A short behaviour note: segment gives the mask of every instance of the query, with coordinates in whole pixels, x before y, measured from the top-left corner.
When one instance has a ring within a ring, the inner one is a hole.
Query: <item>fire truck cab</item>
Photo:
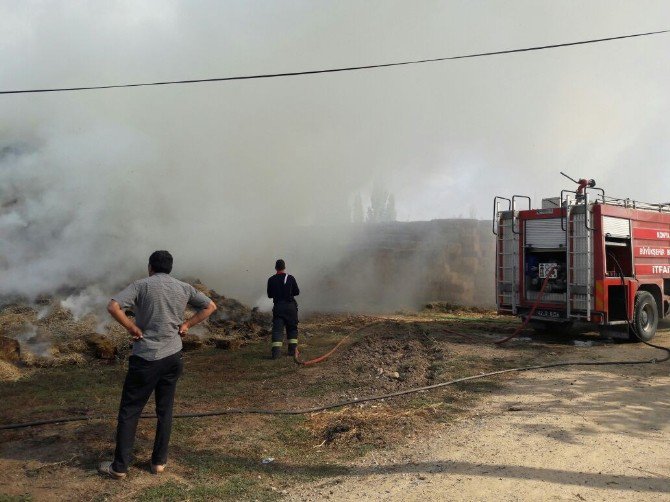
[[[531,198],[524,196],[494,197],[493,231],[496,236],[496,300],[498,313],[529,317],[531,325],[537,329],[569,329],[574,321],[590,322],[603,327],[613,326],[634,331],[631,335],[648,341],[655,335],[659,319],[670,315],[670,204],[651,204],[609,197],[590,180],[579,180],[580,186],[576,191],[562,190],[560,197],[543,199],[541,208],[531,208]]]

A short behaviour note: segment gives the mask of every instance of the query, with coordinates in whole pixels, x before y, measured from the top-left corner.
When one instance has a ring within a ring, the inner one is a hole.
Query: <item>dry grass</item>
[[[18,380],[22,377],[22,373],[20,369],[14,365],[6,361],[0,360],[0,382],[14,382]]]
[[[22,362],[27,366],[41,368],[50,368],[64,366],[83,365],[87,364],[89,360],[81,353],[73,352],[75,353],[61,354],[57,353],[53,355],[45,357],[35,355],[31,353],[24,353],[22,356]]]
[[[311,433],[320,447],[333,448],[343,451],[354,448],[378,448],[402,442],[408,431],[416,428],[425,417],[424,411],[412,408],[408,409],[399,409],[387,404],[379,404],[368,407],[355,409],[350,408],[311,415],[305,425]],[[393,424],[394,428],[389,428],[389,424]]]
[[[114,420],[81,422],[54,427],[0,433],[0,466],[14,480],[11,487],[0,485],[0,492],[39,494],[38,485],[57,498],[115,500],[147,500],[268,499],[279,496],[295,482],[345,475],[353,459],[373,449],[391,447],[408,441],[408,437],[427,432],[436,421],[450,421],[469,411],[472,401],[495,391],[500,381],[485,381],[304,416],[232,416],[175,420],[169,476],[158,478],[145,474],[153,440],[153,421],[141,421],[136,442],[137,463],[123,486],[89,475],[96,462],[112,454]],[[436,383],[452,378],[544,359],[548,353],[542,344],[517,344],[503,348],[494,347],[484,333],[513,327],[517,321],[468,310],[384,316],[313,315],[301,324],[300,342],[305,360],[325,353],[345,335],[352,334],[348,342],[326,362],[310,367],[296,366],[290,357],[270,361],[267,340],[256,336],[234,350],[222,350],[209,346],[185,354],[186,370],[179,384],[176,412],[210,411],[230,407],[256,407],[276,409],[306,407]],[[115,415],[126,365],[105,365],[87,358],[87,364],[35,368],[19,380],[0,385],[0,422],[5,423],[68,415]],[[59,341],[57,359],[76,361],[84,335],[83,330]],[[473,334],[466,338],[445,334],[444,326]],[[41,469],[29,475],[24,467],[27,458]],[[52,468],[48,465],[75,456],[73,461]],[[260,461],[269,456],[276,460],[266,465]],[[552,347],[553,356],[567,348]],[[76,322],[62,315],[62,323]]]

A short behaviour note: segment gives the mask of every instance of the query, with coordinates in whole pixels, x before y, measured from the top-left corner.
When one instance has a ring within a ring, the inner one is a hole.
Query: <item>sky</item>
[[[595,179],[608,194],[648,201],[670,201],[667,139],[670,132],[670,34],[537,52],[304,77],[52,94],[0,95],[0,268],[4,276],[0,291],[32,294],[45,289],[95,282],[121,271],[136,273],[154,248],[173,249],[182,274],[204,274],[250,298],[257,292],[241,272],[291,250],[290,227],[345,224],[355,194],[361,193],[365,205],[374,184],[393,192],[400,221],[460,217],[490,218],[493,195],[529,194],[537,202],[570,187],[558,172]],[[670,3],[666,1],[281,1],[166,1],[70,2],[2,0],[0,4],[0,88],[7,90],[37,87],[95,85],[297,71],[422,59],[591,39],[670,28]],[[313,269],[335,258],[325,255],[309,264]]]

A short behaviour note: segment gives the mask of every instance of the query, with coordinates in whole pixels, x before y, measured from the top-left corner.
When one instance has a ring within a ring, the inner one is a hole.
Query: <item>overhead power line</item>
[[[154,86],[203,83],[272,78],[300,76],[363,70],[446,61],[527,52],[598,43],[640,37],[670,33],[670,29],[656,31],[616,36],[604,38],[539,46],[461,55],[437,58],[378,64],[304,71],[211,78],[191,79],[168,81],[106,85],[31,89],[0,91],[0,94],[14,94],[60,92],[94,90]]]

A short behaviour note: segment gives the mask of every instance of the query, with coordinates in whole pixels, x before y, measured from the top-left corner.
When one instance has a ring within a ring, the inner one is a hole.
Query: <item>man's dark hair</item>
[[[159,250],[152,253],[149,259],[149,265],[152,269],[154,273],[164,273],[168,274],[171,272],[173,264],[173,257],[168,251],[164,250]]]
[[[278,259],[276,262],[275,266],[275,270],[280,271],[280,270],[284,270],[286,268],[285,261],[282,259]]]

